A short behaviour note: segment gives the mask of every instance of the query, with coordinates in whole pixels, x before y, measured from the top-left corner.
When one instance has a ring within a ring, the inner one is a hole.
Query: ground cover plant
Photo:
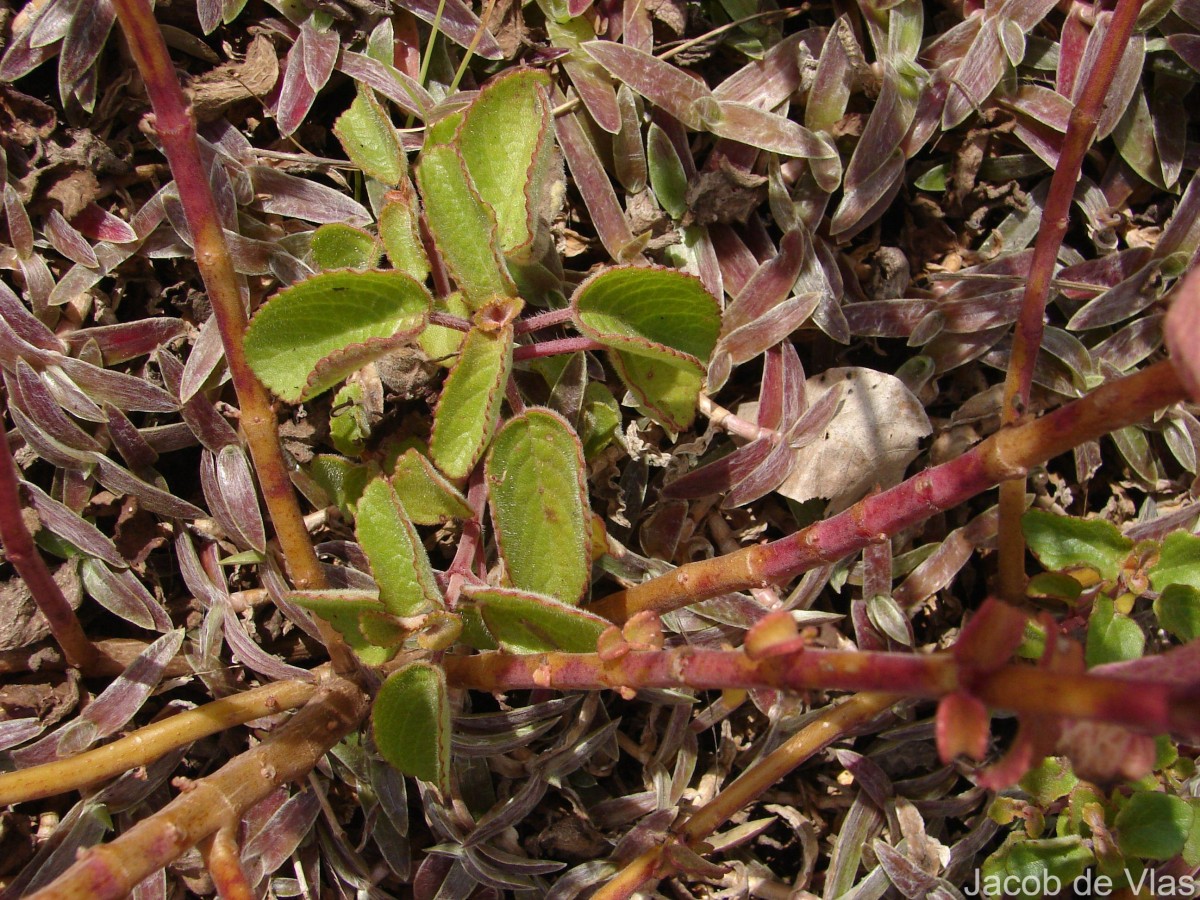
[[[1186,102],[1200,66],[1200,10],[1191,2],[924,4],[555,3],[175,2],[47,0],[7,12],[0,69],[5,165],[0,342],[7,415],[0,465],[0,534],[9,570],[0,613],[1,876],[6,896],[581,896],[944,897],[1116,889],[1193,893],[1200,854],[1194,746],[1200,731],[1200,537],[1194,534],[1200,301],[1197,151]]]

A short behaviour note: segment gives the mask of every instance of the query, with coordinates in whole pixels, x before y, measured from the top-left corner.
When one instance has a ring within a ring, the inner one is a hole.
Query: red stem
[[[519,361],[535,359],[551,356],[591,350],[601,350],[606,349],[605,345],[591,339],[582,337],[571,337],[518,346],[514,350],[513,357],[514,361]]]

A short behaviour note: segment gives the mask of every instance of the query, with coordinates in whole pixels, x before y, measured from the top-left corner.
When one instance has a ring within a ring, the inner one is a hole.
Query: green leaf
[[[519,260],[528,260],[533,252],[543,194],[552,174],[553,147],[551,138],[550,79],[544,71],[530,69],[517,69],[489,81],[465,113],[457,134],[456,143],[480,196],[495,212],[499,244],[505,254]]]
[[[471,509],[463,495],[437,471],[427,457],[415,449],[408,449],[397,461],[392,479],[393,486],[411,520],[420,525],[439,525],[453,518],[471,518]]]
[[[1022,529],[1030,550],[1048,571],[1057,571],[1084,566],[1094,569],[1106,580],[1115,580],[1134,543],[1122,535],[1112,523],[1098,519],[1082,519],[1058,515],[1040,510],[1031,509],[1022,516]]]
[[[449,797],[450,747],[450,706],[444,673],[440,668],[418,661],[391,674],[379,689],[372,711],[373,727],[375,742],[383,758],[398,771],[435,785],[444,797]]]
[[[359,368],[413,339],[422,329],[432,301],[425,287],[401,272],[338,272],[322,273],[279,292],[258,310],[245,333],[245,351],[249,364],[263,384],[287,402],[299,402],[322,393]]]
[[[427,359],[448,368],[458,354],[466,336],[464,332],[451,328],[430,324],[420,335],[419,344]],[[435,302],[435,310],[469,319],[472,310],[461,293],[457,291],[443,298],[438,298]]]
[[[309,466],[308,473],[326,493],[331,504],[337,506],[347,518],[353,518],[356,504],[372,475],[371,471],[367,466],[354,463],[347,459],[330,454],[316,455]]]
[[[493,209],[480,198],[461,158],[453,147],[441,145],[423,151],[417,171],[417,181],[424,201],[427,222],[435,243],[450,273],[472,307],[476,308],[494,296],[515,296],[516,289],[498,249],[496,219]]]
[[[379,213],[378,228],[388,257],[393,267],[409,275],[419,282],[424,282],[429,273],[429,261],[419,232],[419,211],[416,195],[409,181],[405,179],[398,188],[385,194],[384,201]]]
[[[620,266],[606,269],[583,282],[572,296],[572,310],[576,326],[583,334],[610,347],[665,362],[686,369],[706,365],[720,332],[721,322],[718,303],[694,276],[666,268],[635,266]]]
[[[387,613],[376,592],[337,589],[333,590],[315,590],[287,593],[286,599],[312,612],[329,623],[366,665],[381,665],[393,657],[407,634],[398,624],[394,624],[390,636],[377,626],[379,619]],[[369,617],[371,621],[366,630],[370,632],[370,636],[364,633],[364,617]]]
[[[1133,794],[1117,815],[1114,823],[1120,850],[1127,856],[1143,859],[1168,859],[1183,850],[1193,826],[1195,812],[1187,802],[1177,796],[1151,791],[1141,791]]]
[[[534,653],[556,651],[579,653],[595,652],[599,636],[611,623],[604,618],[563,603],[551,597],[518,590],[467,585],[463,591],[464,597],[478,604],[483,621],[504,650],[511,653]]]
[[[580,442],[562,416],[545,409],[531,409],[509,421],[496,435],[485,467],[490,488],[489,502],[499,549],[513,586],[551,596],[568,604],[577,604],[587,588],[590,572],[590,546],[591,530],[583,456]]]
[[[371,178],[390,186],[400,182],[407,171],[406,159],[396,131],[383,107],[375,98],[372,90],[359,83],[357,93],[348,110],[336,120],[333,130],[350,160]]]
[[[1149,571],[1152,586],[1156,591],[1163,592],[1171,584],[1184,584],[1200,590],[1200,537],[1184,531],[1176,531],[1167,535],[1163,542],[1159,560]]]
[[[463,343],[459,357],[446,381],[435,413],[430,448],[434,463],[450,478],[461,479],[466,477],[484,453],[498,422],[502,394],[511,370],[512,356],[512,326],[505,326],[494,332],[473,328]]]
[[[1034,798],[1035,802],[1042,806],[1047,806],[1054,801],[1065,796],[1080,782],[1074,774],[1069,762],[1063,757],[1046,757],[1043,761],[1024,775],[1020,782],[1020,787]]]
[[[377,265],[382,253],[379,240],[364,230],[342,223],[331,223],[320,226],[313,234],[310,246],[312,260],[316,267],[322,270],[345,269],[368,269]]]
[[[329,424],[331,440],[338,452],[346,456],[357,456],[362,452],[370,435],[370,426],[363,408],[363,389],[361,383],[343,385],[335,394]]]
[[[1182,641],[1188,642],[1200,635],[1200,590],[1190,585],[1176,583],[1168,585],[1154,604],[1154,611],[1158,619],[1160,626]]]
[[[1020,897],[1026,900],[1041,900],[1043,893],[1041,886],[1046,885],[1053,876],[1062,885],[1068,885],[1096,861],[1079,836],[1072,836],[1032,840],[1019,833],[1013,833],[1002,847],[983,862],[980,873],[982,890],[990,896]],[[1025,887],[1036,887],[1035,892],[1025,893]],[[1007,887],[1008,893],[994,889]]]
[[[402,617],[411,617],[444,605],[422,542],[391,485],[383,478],[368,483],[358,504],[355,526],[357,540],[366,554],[383,603],[389,613]]]
[[[576,328],[583,334],[609,347],[618,373],[646,409],[673,431],[682,431],[691,425],[704,371],[720,331],[721,321],[718,304],[695,277],[669,269],[628,266],[609,268],[582,283],[572,297],[572,310]]]
[[[648,130],[646,151],[650,182],[654,194],[663,208],[676,220],[681,219],[687,210],[687,176],[682,163],[674,146],[666,132],[657,125],[652,123]]]
[[[601,382],[589,382],[585,389],[581,414],[580,430],[585,459],[592,460],[616,438],[621,424],[621,415],[619,405],[609,389]]]
[[[1086,642],[1086,660],[1089,667],[1107,663],[1141,658],[1144,649],[1145,636],[1138,624],[1128,617],[1117,613],[1112,599],[1102,595],[1097,597],[1089,620]]]

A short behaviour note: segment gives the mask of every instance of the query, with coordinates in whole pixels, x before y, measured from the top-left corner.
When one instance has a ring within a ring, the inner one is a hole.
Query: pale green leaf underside
[[[495,212],[481,198],[456,150],[452,146],[440,145],[424,150],[417,171],[418,185],[423,198],[429,229],[449,271],[471,305],[477,307],[495,295],[515,296],[516,289],[497,250]]]
[[[339,589],[292,592],[286,596],[289,601],[312,612],[330,624],[343,638],[360,659],[367,665],[381,665],[395,655],[398,644],[380,646],[364,634],[361,621],[365,615],[381,615],[387,613],[385,608],[375,592],[359,591]],[[397,631],[396,636],[400,640],[404,633]]]
[[[550,108],[548,96],[549,78],[543,71],[523,69],[493,80],[484,88],[465,114],[457,135],[457,142],[463,159],[481,197],[495,212],[500,246],[506,254],[532,245],[537,225],[537,211],[550,162],[549,143]]]
[[[462,494],[437,471],[429,460],[415,448],[410,448],[397,460],[392,480],[393,485],[406,511],[413,522],[423,525],[437,525],[453,518],[471,518],[471,510]]]
[[[446,381],[435,414],[430,448],[433,461],[444,474],[453,479],[465,478],[483,454],[498,422],[501,394],[511,369],[512,351],[512,328],[506,327],[493,334],[474,328],[464,340],[459,357]]]
[[[721,318],[718,304],[695,277],[670,269],[624,266],[607,269],[584,282],[573,295],[572,306],[577,327],[588,337],[627,353],[651,357],[682,368],[693,368],[707,363],[720,332]]]
[[[281,291],[259,309],[246,331],[245,350],[248,362],[263,384],[287,402],[298,402],[327,390],[352,372],[414,337],[422,329],[432,301],[425,287],[400,272],[335,272],[323,273]]]
[[[579,440],[560,415],[544,409],[531,409],[507,422],[495,436],[487,464],[491,511],[499,547],[511,583],[521,589],[548,595],[568,604],[577,604],[587,588],[590,569],[590,525],[583,458]]]
[[[330,223],[321,226],[314,232],[310,246],[310,253],[314,264],[320,271],[344,268],[366,270],[377,265],[382,251],[379,240],[364,230],[342,223]]]
[[[443,605],[426,552],[418,534],[391,485],[384,479],[378,479],[368,484],[358,503],[355,529],[358,542],[366,554],[380,593],[380,599],[390,614],[403,617],[414,616]]]
[[[686,431],[693,424],[698,395],[703,383],[703,371],[698,365],[694,368],[683,368],[655,359],[626,352],[613,351],[611,357],[619,375],[641,404],[658,421],[674,432]]]
[[[1031,509],[1022,516],[1022,529],[1030,550],[1048,571],[1057,571],[1080,566],[1087,566],[1096,570],[1106,579],[1116,578],[1122,563],[1133,547],[1133,542],[1122,535],[1112,523],[1098,519],[1087,520],[1057,515],[1041,510]]]
[[[483,621],[504,650],[511,653],[534,653],[556,651],[579,653],[595,652],[599,636],[610,624],[606,619],[562,603],[550,597],[528,592],[499,588],[472,587],[464,588],[464,596],[478,604]]]
[[[382,106],[376,101],[371,90],[359,84],[357,95],[347,110],[335,122],[333,130],[351,161],[369,176],[389,186],[397,184],[406,173],[406,160],[396,131]]]
[[[397,770],[437,786],[444,796],[448,796],[450,757],[450,707],[444,673],[440,668],[426,663],[413,663],[391,674],[379,689],[372,711],[375,742],[383,758]]]

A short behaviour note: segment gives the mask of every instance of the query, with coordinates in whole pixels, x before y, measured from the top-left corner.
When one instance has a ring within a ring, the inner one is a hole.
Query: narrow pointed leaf
[[[444,605],[421,539],[391,485],[382,478],[369,483],[358,502],[355,529],[358,542],[366,554],[384,606],[394,616],[411,617]]]
[[[497,434],[487,461],[487,476],[490,488],[489,501],[499,549],[511,581],[516,587],[545,594],[572,605],[582,598],[589,580],[591,523],[588,508],[583,454],[579,440],[562,417],[546,409],[531,409],[508,422]]]
[[[599,636],[610,624],[608,620],[540,594],[509,589],[471,586],[464,589],[463,595],[478,604],[483,621],[504,650],[511,653],[535,653],[553,651],[580,653],[595,652]]]
[[[465,478],[482,456],[498,422],[501,398],[511,370],[512,358],[512,327],[508,325],[497,332],[490,332],[474,327],[462,344],[460,355],[445,383],[435,414],[430,446],[432,458],[440,470],[452,479]]]
[[[451,720],[448,693],[443,670],[426,663],[414,663],[391,674],[380,688],[375,701],[372,714],[375,742],[383,758],[397,770],[435,785],[444,796],[449,796],[450,743]]]
[[[610,41],[591,41],[582,45],[583,50],[636,92],[677,119],[690,129],[697,131],[705,130],[714,115],[718,115],[716,102],[707,86],[681,69],[644,51]]]
[[[281,291],[258,311],[246,332],[245,346],[249,363],[261,381],[283,399],[294,403],[314,396],[338,383],[351,372],[409,340],[421,330],[432,301],[426,288],[401,272],[329,272],[317,276]]]
[[[490,205],[482,200],[460,156],[453,147],[443,145],[426,149],[417,168],[417,180],[424,202],[429,229],[450,273],[471,304],[476,307],[495,295],[516,296],[516,288],[498,251],[496,216]]]

